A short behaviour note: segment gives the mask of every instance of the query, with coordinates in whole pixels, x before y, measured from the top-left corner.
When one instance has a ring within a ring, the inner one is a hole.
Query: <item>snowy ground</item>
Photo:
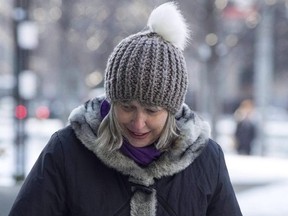
[[[279,182],[264,186],[259,187],[237,194],[238,200],[240,205],[242,209],[243,216],[288,216],[288,182],[287,180],[283,182]]]
[[[267,157],[240,156],[232,155],[227,155],[226,160],[227,166],[230,173],[231,180],[237,193],[237,197],[244,216],[288,216],[288,159]]]
[[[29,172],[41,151],[47,143],[50,137],[56,130],[60,129],[64,125],[58,120],[49,120],[29,119],[26,123],[26,129],[28,136],[25,145],[25,170],[26,174]],[[13,127],[8,125],[13,123],[8,121],[6,127],[0,127],[1,132],[0,149],[0,186],[10,186],[14,184],[12,177],[15,173],[15,165],[16,159],[15,147],[13,143]]]

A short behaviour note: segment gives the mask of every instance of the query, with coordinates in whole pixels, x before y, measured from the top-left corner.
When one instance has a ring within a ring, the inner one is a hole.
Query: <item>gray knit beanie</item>
[[[153,10],[148,20],[148,30],[137,33],[126,38],[119,43],[115,48],[108,60],[105,77],[105,90],[108,101],[128,101],[137,100],[139,103],[154,106],[159,106],[165,108],[172,113],[175,114],[184,101],[187,90],[188,79],[185,60],[182,52],[187,42],[189,32],[185,21],[181,13],[178,9],[175,3],[170,2],[161,5]]]

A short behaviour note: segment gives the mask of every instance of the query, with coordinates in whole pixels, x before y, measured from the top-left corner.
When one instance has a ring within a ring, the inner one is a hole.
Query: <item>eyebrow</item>
[[[153,109],[162,110],[162,107],[158,106],[144,105],[142,106],[146,109]]]
[[[146,109],[155,109],[160,110],[165,109],[159,106],[155,106],[147,104],[142,104],[144,103],[136,102]],[[131,102],[133,101],[126,100],[122,100],[124,101],[120,101],[118,102],[123,105],[136,106]]]

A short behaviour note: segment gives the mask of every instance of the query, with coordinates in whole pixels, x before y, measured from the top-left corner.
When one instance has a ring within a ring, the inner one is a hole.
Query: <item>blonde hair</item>
[[[103,120],[99,126],[97,134],[96,144],[102,147],[106,147],[107,148],[111,151],[116,150],[121,148],[123,140],[122,131],[121,127],[118,122],[115,113],[114,109],[114,105],[112,102],[111,107],[111,108],[109,112]],[[179,136],[175,118],[175,116],[168,111],[168,116],[165,125],[157,142],[155,145],[156,148],[162,151],[163,151],[168,148],[175,139]]]

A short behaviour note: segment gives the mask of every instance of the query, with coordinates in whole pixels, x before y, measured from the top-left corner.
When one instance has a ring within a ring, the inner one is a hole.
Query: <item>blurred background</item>
[[[211,135],[222,147],[225,153],[228,168],[243,214],[247,216],[288,216],[288,91],[288,0],[179,0],[179,6],[186,18],[192,32],[192,39],[185,51],[190,83],[186,101],[192,108],[210,122],[212,130]],[[57,0],[1,0],[0,7],[0,216],[7,215],[22,182],[53,132],[66,125],[68,116],[72,109],[89,99],[103,93],[103,77],[107,59],[114,47],[121,39],[139,31],[145,27],[148,16],[153,8],[167,1],[161,0],[71,0],[67,1]]]

